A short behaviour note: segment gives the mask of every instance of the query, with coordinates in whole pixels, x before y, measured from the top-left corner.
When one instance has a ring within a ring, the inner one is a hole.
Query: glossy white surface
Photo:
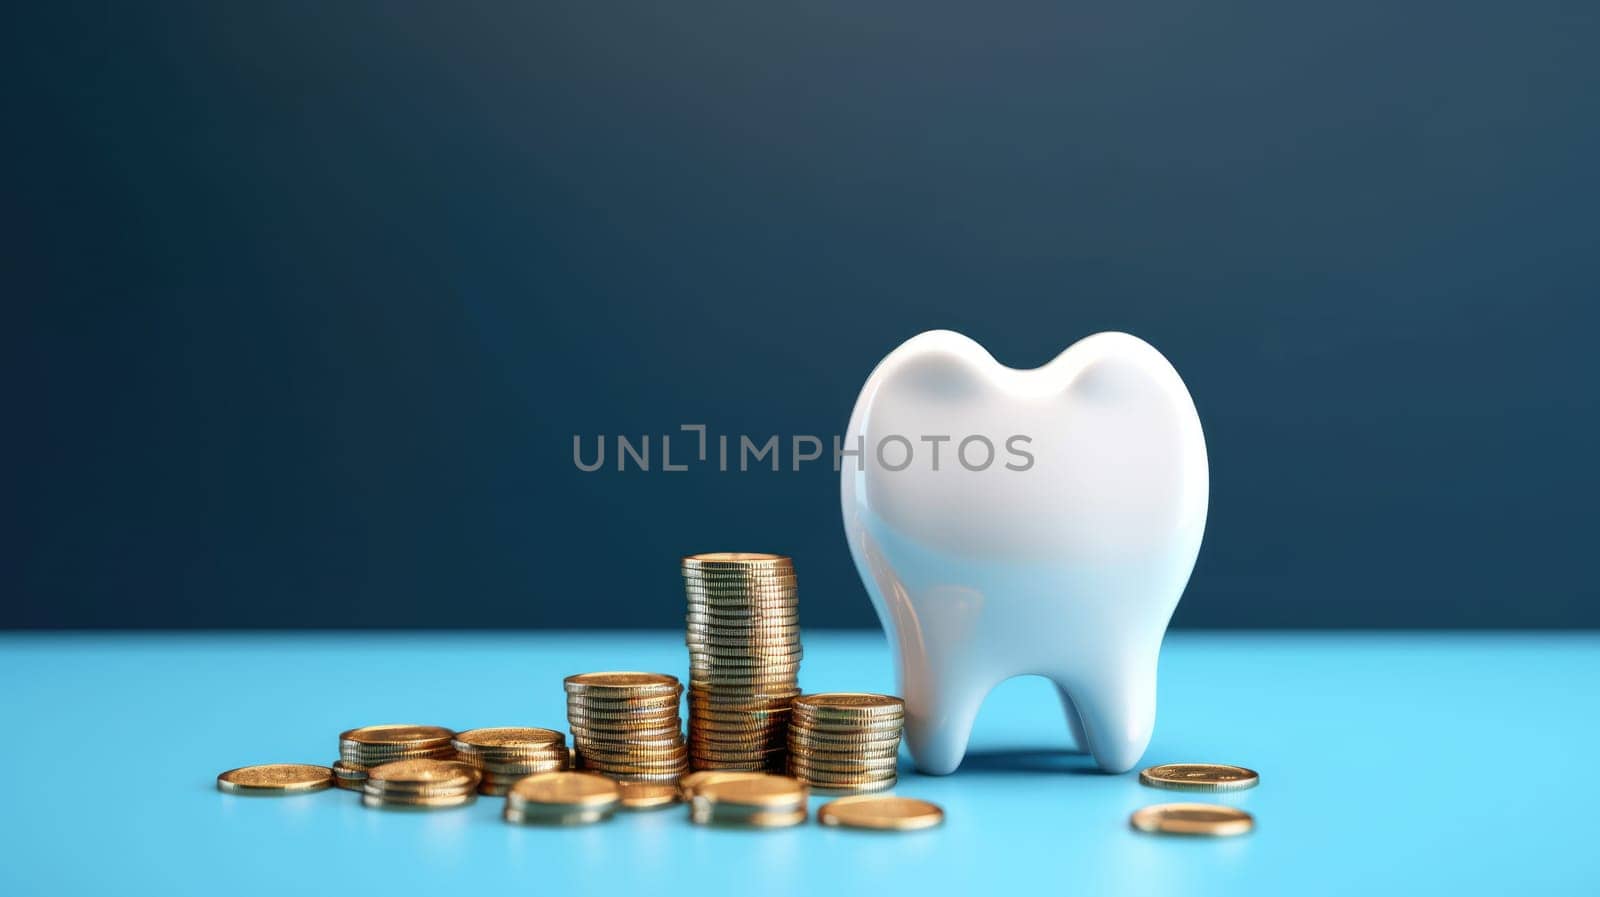
[[[1125,333],[1101,333],[1080,340],[1043,367],[1025,371],[1002,366],[977,343],[956,332],[931,330],[904,343],[876,366],[859,395],[844,443],[866,447],[859,462],[844,458],[841,487],[845,529],[858,570],[896,650],[900,690],[907,703],[907,744],[920,771],[949,774],[960,764],[978,708],[992,687],[1013,676],[1039,673],[1056,683],[1072,736],[1107,771],[1122,772],[1137,764],[1154,730],[1156,661],[1165,629],[1195,563],[1206,519],[1209,487],[1205,442],[1193,401],[1175,370],[1153,346]],[[955,454],[962,440],[982,435],[997,449],[989,465],[981,442],[970,442],[965,457]]]

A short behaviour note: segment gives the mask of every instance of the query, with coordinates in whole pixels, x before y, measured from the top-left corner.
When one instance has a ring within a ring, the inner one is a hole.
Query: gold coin
[[[941,824],[945,815],[940,807],[927,801],[903,797],[856,796],[837,799],[824,804],[818,811],[818,822],[824,825],[883,830],[911,830],[929,828]]]
[[[675,699],[671,702],[647,707],[623,707],[599,705],[582,702],[569,702],[567,709],[567,716],[569,720],[574,716],[599,721],[618,723],[650,724],[677,717],[681,711],[681,702]]]
[[[632,782],[667,784],[675,787],[680,778],[689,771],[686,767],[667,773],[646,773],[642,774],[614,773],[603,773],[617,783]]]
[[[481,767],[484,778],[518,778],[537,773],[559,771],[568,768],[570,761],[566,756],[537,762],[494,764],[485,764]]]
[[[1135,829],[1146,832],[1174,834],[1222,836],[1242,834],[1252,830],[1254,822],[1251,814],[1239,809],[1220,805],[1196,803],[1171,803],[1144,807],[1133,814],[1130,821]]]
[[[845,739],[825,739],[813,737],[797,731],[792,725],[788,731],[788,743],[793,749],[819,753],[869,753],[877,751],[897,752],[901,740],[899,736]]]
[[[593,745],[615,744],[634,739],[651,740],[674,738],[682,738],[682,728],[677,725],[669,727],[636,730],[594,729],[574,724],[572,728],[574,739],[574,750],[579,752]]]
[[[378,795],[369,792],[362,794],[362,802],[365,807],[376,809],[411,809],[426,810],[441,809],[464,806],[473,802],[477,792],[469,791],[461,794],[441,795],[429,795],[398,797]]]
[[[674,766],[686,759],[688,755],[688,748],[680,743],[676,748],[661,750],[641,750],[624,747],[608,750],[598,748],[586,750],[580,752],[586,764],[618,764],[630,766],[650,766],[657,767]]]
[[[217,776],[217,789],[226,793],[256,795],[282,795],[308,793],[327,789],[334,784],[332,771],[329,767],[306,764],[265,764],[227,770]]]
[[[570,723],[573,719],[607,723],[615,725],[636,725],[640,726],[657,725],[680,718],[679,708],[674,704],[655,709],[635,711],[624,711],[591,708],[583,705],[576,705],[569,708],[567,716]]]
[[[546,808],[542,809],[518,809],[506,806],[501,817],[508,823],[528,825],[560,826],[571,826],[592,824],[604,821],[612,816],[613,806],[609,805],[603,809],[589,809],[563,810]]]
[[[686,605],[691,608],[716,608],[724,606],[757,605],[773,610],[787,610],[798,606],[798,581],[794,575],[755,576],[747,575],[720,576],[697,574],[684,575]]]
[[[788,767],[789,774],[812,785],[834,788],[876,783],[895,780],[897,776],[896,770],[892,769],[869,772],[847,772],[810,770],[796,765],[791,761]]]
[[[603,776],[580,772],[551,772],[524,778],[517,782],[508,796],[508,803],[515,805],[533,804],[562,806],[571,808],[588,807],[601,807],[615,804],[620,798],[620,791],[616,783]]]
[[[415,751],[367,751],[358,749],[341,751],[341,760],[362,768],[368,768],[384,763],[410,759],[427,759],[450,760],[456,759],[457,755],[453,748],[447,745],[441,748]]]
[[[675,696],[671,701],[645,706],[636,706],[606,704],[584,701],[570,701],[567,708],[568,716],[574,715],[593,718],[629,722],[648,722],[673,717],[679,714],[681,703]]]
[[[412,749],[418,749],[448,743],[455,733],[451,730],[442,727],[410,724],[387,724],[361,727],[343,732],[340,736],[341,742],[349,742],[372,748],[390,747]]]
[[[859,752],[819,752],[791,745],[788,752],[798,759],[816,764],[821,764],[821,768],[827,768],[831,764],[838,764],[860,762],[890,766],[896,765],[898,756],[897,751]]]
[[[752,567],[792,566],[792,559],[785,555],[757,552],[705,552],[685,556],[680,560],[683,568]]]
[[[1140,772],[1139,781],[1145,785],[1172,790],[1215,792],[1245,790],[1256,786],[1259,782],[1259,775],[1255,771],[1242,767],[1218,764],[1198,763],[1179,763],[1154,766]]]
[[[681,795],[686,800],[692,797],[696,789],[701,785],[716,781],[729,781],[740,777],[761,774],[752,772],[702,770],[687,774],[680,779],[678,783]]]
[[[469,764],[457,761],[420,759],[396,761],[369,768],[365,786],[369,793],[395,791],[434,792],[475,788],[481,778],[481,771]]]
[[[357,780],[364,780],[368,773],[368,768],[357,764],[353,764],[343,760],[333,762],[331,769],[334,776],[338,778],[347,778]]]
[[[816,693],[795,698],[794,705],[797,712],[803,712],[819,717],[853,716],[904,716],[904,702],[899,697],[865,693]]]
[[[553,746],[564,746],[565,738],[559,731],[535,727],[491,727],[467,730],[456,734],[452,744],[458,752],[466,753],[473,752],[499,753],[509,751],[543,750]]]
[[[842,774],[849,775],[863,775],[880,774],[895,771],[899,761],[894,757],[877,760],[820,760],[800,755],[790,755],[790,768],[798,773],[826,775]]]
[[[778,775],[763,775],[700,783],[695,790],[695,799],[749,807],[787,807],[805,800],[806,792],[805,786],[794,778]]]
[[[886,779],[851,783],[829,784],[802,778],[810,787],[813,794],[821,796],[848,796],[879,793],[893,789],[897,783],[897,779],[892,776]]]
[[[698,687],[690,698],[691,713],[706,711],[728,711],[780,710],[788,707],[791,693],[798,690],[793,688],[757,693],[736,692],[732,693],[720,692],[712,692]]]
[[[691,811],[691,822],[702,825],[768,828],[790,827],[804,822],[808,814],[804,807],[786,811],[768,811],[745,813],[729,817],[710,806],[703,809],[696,808]]]
[[[640,696],[675,693],[682,687],[676,677],[657,673],[625,671],[610,671],[571,675],[564,680],[564,686],[568,693],[593,693],[597,696],[616,695],[635,695]]]
[[[688,771],[690,766],[687,756],[676,760],[663,763],[603,760],[585,758],[583,768],[612,777],[648,777],[672,780]]]
[[[678,801],[679,792],[677,783],[623,781],[618,783],[620,794],[620,805],[627,809],[651,809],[663,807]]]

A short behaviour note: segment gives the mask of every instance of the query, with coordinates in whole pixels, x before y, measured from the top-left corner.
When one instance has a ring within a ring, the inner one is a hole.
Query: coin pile
[[[417,759],[455,759],[455,751],[451,742],[453,731],[442,727],[407,724],[388,724],[356,728],[341,733],[339,740],[340,759],[333,765],[334,784],[348,790],[361,791],[371,767],[398,760]]]
[[[790,777],[764,774],[750,774],[705,781],[694,787],[690,801],[690,818],[695,824],[769,828],[791,826],[804,821],[807,816],[807,789],[803,784]]]
[[[609,818],[620,803],[621,795],[619,783],[599,775],[577,772],[552,772],[522,778],[508,792],[503,816],[506,821],[519,824],[572,825],[595,823]]]
[[[788,772],[812,787],[842,792],[875,792],[893,787],[897,778],[896,768],[904,714],[903,702],[897,697],[859,693],[826,693],[795,697],[788,733]]]
[[[554,730],[535,727],[492,727],[468,730],[455,734],[452,744],[459,759],[479,769],[483,775],[478,790],[484,795],[505,796],[515,782],[530,775],[569,769],[570,757],[563,734]]]
[[[372,808],[438,809],[462,806],[474,800],[481,775],[476,767],[460,761],[424,759],[410,759],[385,763],[371,768],[363,785],[363,805]]]
[[[780,555],[730,552],[692,555],[681,560],[687,600],[686,637],[691,664],[689,740],[693,768],[699,769],[783,771],[790,700],[799,693],[797,678],[802,651],[799,637],[797,583],[791,559]]]
[[[679,710],[682,687],[678,679],[665,674],[633,672],[601,672],[568,676],[564,682],[568,700],[568,719],[578,766],[619,780],[674,783],[688,768],[688,752],[683,739]]]

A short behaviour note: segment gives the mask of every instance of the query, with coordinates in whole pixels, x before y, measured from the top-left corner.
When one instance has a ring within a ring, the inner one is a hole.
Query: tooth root
[[[1074,750],[1081,753],[1087,751],[1087,740],[1080,715],[1067,689],[1058,684],[1056,686],[1068,727]]]
[[[985,698],[996,683],[956,670],[942,669],[930,676],[906,677],[903,684],[906,716],[905,725],[906,741],[917,769],[925,774],[946,775],[955,771],[964,756],[976,716]]]
[[[1122,773],[1132,769],[1145,751],[1153,732],[1155,712],[1155,660],[1124,660],[1116,670],[1100,670],[1091,678],[1051,677],[1077,711],[1087,748],[1098,765],[1107,772]]]

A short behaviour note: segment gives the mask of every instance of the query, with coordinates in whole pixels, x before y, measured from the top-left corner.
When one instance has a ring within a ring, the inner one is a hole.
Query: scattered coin
[[[600,775],[578,772],[553,772],[527,777],[517,782],[508,793],[503,818],[509,822],[521,824],[564,825],[591,824],[609,818],[621,801],[621,788],[619,783]]]
[[[217,776],[217,788],[225,793],[249,795],[283,795],[308,793],[328,789],[333,783],[333,773],[329,767],[304,764],[266,764],[231,769]]]
[[[915,798],[886,796],[855,796],[836,799],[825,804],[818,810],[818,820],[821,824],[856,828],[886,830],[911,830],[929,828],[941,824],[944,818],[943,810],[937,805]]]
[[[1171,803],[1145,807],[1132,814],[1131,823],[1136,830],[1155,833],[1214,836],[1225,836],[1243,834],[1252,830],[1254,821],[1250,813],[1235,808],[1219,805],[1195,803]]]
[[[1220,764],[1198,763],[1178,763],[1153,766],[1140,772],[1139,781],[1145,785],[1172,790],[1214,792],[1244,790],[1259,785],[1259,774],[1247,768]]]

